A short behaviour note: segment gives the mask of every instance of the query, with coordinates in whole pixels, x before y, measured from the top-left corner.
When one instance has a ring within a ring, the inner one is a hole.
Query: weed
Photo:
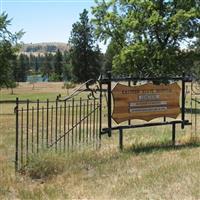
[[[60,174],[64,171],[66,164],[66,159],[64,159],[62,155],[60,155],[50,152],[44,152],[39,154],[30,156],[30,157],[28,161],[28,165],[27,165],[25,170],[29,175],[30,177],[34,179],[38,179],[45,178]]]

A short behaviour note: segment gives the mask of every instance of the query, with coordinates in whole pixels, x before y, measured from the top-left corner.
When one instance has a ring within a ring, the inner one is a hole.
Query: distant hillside
[[[58,49],[62,52],[67,51],[69,51],[69,45],[67,43],[51,42],[53,43],[46,42],[48,43],[39,43],[31,44],[33,43],[29,44],[23,44],[20,52],[21,53],[29,55],[29,54],[38,55],[38,54],[42,55],[46,53],[51,53],[55,54]]]

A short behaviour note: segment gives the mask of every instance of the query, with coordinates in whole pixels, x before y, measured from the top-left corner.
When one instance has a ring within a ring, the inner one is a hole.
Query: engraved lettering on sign
[[[131,102],[129,103],[129,107],[146,106],[144,105],[148,106],[147,105],[149,106],[160,105],[167,105],[167,102],[165,101],[152,101],[150,102]]]
[[[146,94],[144,95],[139,95],[138,99],[140,100],[138,101],[148,101],[151,100],[149,101],[155,100],[159,100],[160,96],[161,95],[155,94]]]
[[[167,109],[166,105],[165,107],[150,107],[144,108],[146,107],[142,108],[130,108],[130,112],[152,112],[163,111]]]

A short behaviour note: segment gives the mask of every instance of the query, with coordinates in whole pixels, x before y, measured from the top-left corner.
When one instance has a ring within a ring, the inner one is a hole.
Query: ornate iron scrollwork
[[[101,90],[100,89],[99,84],[100,83],[99,80],[95,80],[91,79],[87,81],[81,85],[76,89],[72,92],[72,94],[63,98],[60,97],[62,96],[58,96],[57,99],[61,101],[66,101],[71,99],[83,92],[87,91],[90,93],[86,96],[88,96],[88,99],[97,99],[100,97],[98,96],[97,98],[97,91]]]
[[[192,94],[195,95],[200,95],[200,79],[194,79],[196,80],[192,81],[191,86]]]
[[[95,99],[98,99],[99,97],[97,93],[100,89],[99,85],[99,83],[100,85],[99,80],[92,80],[86,84],[86,91],[89,91],[88,98],[89,99],[93,99],[91,98]]]

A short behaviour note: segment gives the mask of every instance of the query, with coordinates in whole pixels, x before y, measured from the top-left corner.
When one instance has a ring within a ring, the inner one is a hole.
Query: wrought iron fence
[[[49,101],[48,99],[45,101],[32,101],[28,100],[21,105],[19,99],[16,99],[15,116],[16,114],[16,150],[15,161],[16,171],[26,166],[28,159],[31,154],[38,153],[45,149],[53,149],[58,152],[72,151],[87,144],[98,147],[100,143],[101,119],[101,101],[97,98],[85,98],[87,99],[81,98],[74,98],[66,100],[59,100],[59,97],[54,101]]]

